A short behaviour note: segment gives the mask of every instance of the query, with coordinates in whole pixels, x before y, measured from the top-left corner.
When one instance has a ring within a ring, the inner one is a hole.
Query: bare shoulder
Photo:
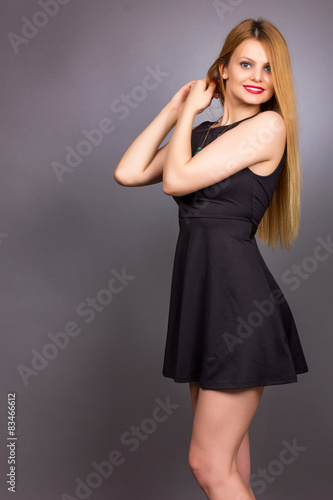
[[[286,136],[286,127],[285,122],[281,114],[276,111],[272,110],[268,110],[260,113],[254,119],[256,124],[259,128],[264,127],[265,132],[267,133],[271,132],[273,134],[277,137],[281,136],[281,139],[284,139]]]
[[[257,115],[243,121],[236,127],[230,131],[238,140],[244,140],[250,143],[255,141],[260,144],[267,152],[276,150],[278,156],[281,149],[284,150],[286,142],[286,127],[284,119],[277,111],[268,110],[262,112]]]
[[[258,141],[265,145],[274,145],[278,147],[285,147],[286,135],[286,127],[284,119],[278,112],[272,110],[268,110],[262,112],[255,116],[242,122],[235,130],[239,129],[239,136],[245,135],[245,137],[251,136],[255,136]]]
[[[284,119],[278,112],[272,110],[268,110],[260,113],[252,119],[247,121],[249,128],[256,138],[256,142],[255,146],[265,152],[264,157],[259,160],[254,158],[253,164],[248,168],[254,173],[263,176],[270,175],[276,168],[284,152],[286,144],[286,127]]]

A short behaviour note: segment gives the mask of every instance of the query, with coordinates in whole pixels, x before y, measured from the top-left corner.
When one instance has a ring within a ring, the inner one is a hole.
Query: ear
[[[220,78],[223,79],[227,79],[228,77],[228,75],[227,68],[222,64],[219,65]],[[223,76],[224,75],[226,76]]]

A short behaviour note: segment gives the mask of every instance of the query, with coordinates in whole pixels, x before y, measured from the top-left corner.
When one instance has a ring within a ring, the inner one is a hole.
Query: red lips
[[[264,92],[264,89],[260,87],[256,87],[250,88],[253,86],[249,87],[251,86],[244,86],[245,90],[250,93],[255,94],[260,94]]]

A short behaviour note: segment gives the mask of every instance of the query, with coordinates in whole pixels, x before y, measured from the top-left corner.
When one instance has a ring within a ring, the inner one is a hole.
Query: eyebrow
[[[255,63],[257,61],[255,61],[249,57],[243,56],[242,56],[238,59],[240,59],[244,58],[249,60]],[[265,64],[266,65],[271,63],[267,62],[263,64]]]

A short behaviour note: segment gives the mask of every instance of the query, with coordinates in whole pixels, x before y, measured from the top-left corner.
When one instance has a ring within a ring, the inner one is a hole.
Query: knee
[[[188,460],[190,469],[194,477],[201,488],[205,490],[208,485],[208,481],[205,463],[202,456],[197,452],[192,449],[190,449]]]
[[[216,489],[215,488],[223,486],[229,479],[235,471],[235,464],[226,460],[225,463],[218,461],[218,465],[214,457],[208,455],[203,452],[192,447],[190,450],[188,460],[190,469],[198,484],[207,495]]]

